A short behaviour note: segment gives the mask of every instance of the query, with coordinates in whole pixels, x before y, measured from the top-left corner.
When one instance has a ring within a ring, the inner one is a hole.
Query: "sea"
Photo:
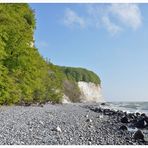
[[[120,110],[125,111],[128,113],[134,113],[138,112],[140,113],[144,113],[148,115],[148,102],[105,102],[105,106],[104,107],[116,110]]]

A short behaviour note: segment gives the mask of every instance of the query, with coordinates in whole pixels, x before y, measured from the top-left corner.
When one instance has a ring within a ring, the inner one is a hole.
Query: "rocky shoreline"
[[[147,139],[148,129],[148,118],[145,114],[135,113],[137,114],[128,113],[121,111],[116,111],[112,109],[108,109],[102,108],[105,104],[81,103],[77,103],[73,104],[47,104],[36,106],[2,106],[0,109],[0,144],[3,145],[38,145],[147,145],[148,143]]]
[[[137,144],[148,144],[148,116],[144,113],[138,113],[140,112],[132,113],[128,113],[124,111],[118,110],[117,111],[113,109],[103,108],[100,106],[105,106],[105,103],[103,103],[98,106],[96,108],[93,104],[93,106],[88,106],[86,107],[93,111],[103,115],[106,116],[113,117],[115,123],[119,124],[119,126],[118,130],[122,132],[120,133],[127,131],[127,132],[131,132],[130,135],[132,132],[132,136],[129,139],[134,142]],[[127,137],[126,139],[128,139]]]

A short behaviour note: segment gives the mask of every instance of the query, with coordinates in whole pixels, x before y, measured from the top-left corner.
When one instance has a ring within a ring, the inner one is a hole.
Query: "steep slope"
[[[62,67],[57,66],[48,61],[45,61],[38,51],[34,46],[34,41],[33,36],[36,23],[34,11],[30,8],[28,4],[0,4],[0,105],[7,104],[29,104],[37,102],[45,102],[50,101],[58,103],[62,101],[63,95],[68,97],[72,102],[76,102],[81,101],[82,92],[79,86],[78,82],[82,81],[87,82],[91,82],[97,85],[100,85],[100,80],[98,76],[92,72],[85,69],[80,68]]]
[[[35,26],[35,21],[34,12],[29,8],[28,4],[0,4],[0,104],[26,103],[29,103],[39,101],[43,102],[44,101],[52,100],[59,103],[61,96],[56,90],[60,88],[60,83],[61,84],[57,78],[56,73],[49,75],[50,68],[41,56],[36,48],[31,46],[33,42],[33,37]],[[54,76],[54,81],[53,79]]]

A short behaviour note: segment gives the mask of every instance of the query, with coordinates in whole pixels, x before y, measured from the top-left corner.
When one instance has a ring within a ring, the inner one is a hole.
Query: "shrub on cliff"
[[[52,101],[59,102],[62,96],[60,91],[61,87],[61,84],[57,75],[57,73],[53,73],[52,76],[48,72],[54,70],[54,68],[51,68],[40,55],[37,49],[31,46],[33,42],[33,35],[35,27],[35,23],[34,12],[29,8],[28,4],[0,4],[0,104],[26,103],[29,103],[38,101],[42,102],[50,100]]]

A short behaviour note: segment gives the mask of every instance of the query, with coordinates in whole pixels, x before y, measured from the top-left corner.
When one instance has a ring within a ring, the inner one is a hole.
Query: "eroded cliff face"
[[[79,98],[80,102],[102,102],[104,101],[101,93],[101,88],[99,84],[95,84],[91,82],[87,82],[81,81],[79,83],[78,81],[78,86],[80,90],[81,94]],[[71,102],[69,98],[65,95],[64,95],[63,99],[63,103],[69,103]]]
[[[81,92],[81,97],[80,95],[81,102],[102,102],[103,100],[101,93],[101,89],[100,85],[92,83],[92,82],[87,83],[87,82],[80,81],[79,83],[78,81],[78,85]]]

